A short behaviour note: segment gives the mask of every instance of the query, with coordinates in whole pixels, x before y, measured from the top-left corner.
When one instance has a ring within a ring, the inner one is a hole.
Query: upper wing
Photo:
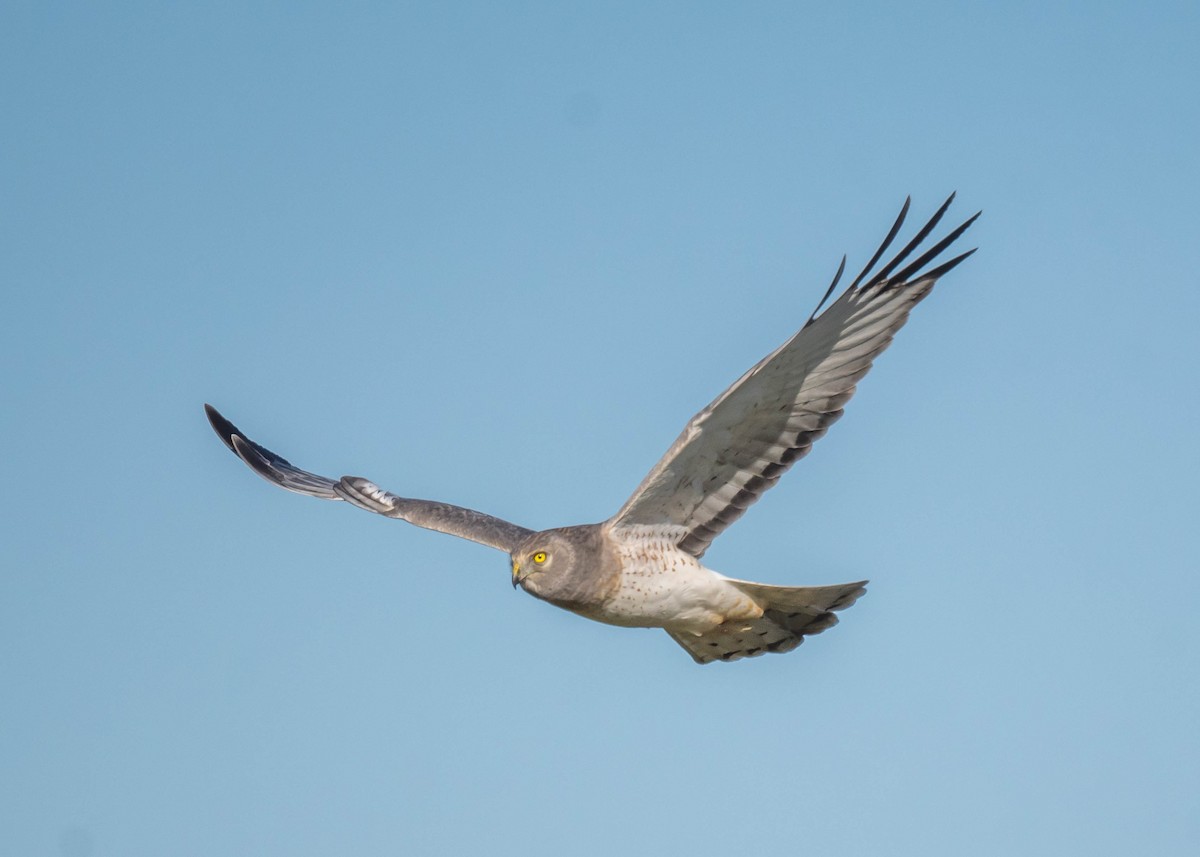
[[[210,405],[205,404],[205,410],[212,427],[225,444],[243,461],[265,479],[288,490],[322,499],[345,500],[360,508],[389,517],[401,519],[422,527],[453,535],[509,552],[532,531],[500,519],[466,508],[430,501],[398,497],[380,489],[369,481],[359,477],[343,477],[337,481],[299,469],[285,459],[251,440]]]
[[[874,274],[868,275],[897,234],[908,210],[909,199],[876,254],[846,291],[819,316],[816,311],[802,329],[743,376],[694,417],[611,522],[617,527],[646,525],[672,532],[680,548],[699,558],[718,534],[743,514],[840,417],[857,384],[904,323],[911,308],[928,294],[937,280],[975,251],[968,251],[924,273],[920,271],[952,243],[980,216],[976,214],[901,270],[896,271],[928,236],[953,200],[953,194],[895,258]],[[844,270],[845,258],[821,304],[830,297]]]

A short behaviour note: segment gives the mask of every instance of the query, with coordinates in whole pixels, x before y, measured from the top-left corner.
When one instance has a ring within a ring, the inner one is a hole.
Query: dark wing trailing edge
[[[274,484],[293,492],[328,500],[344,500],[360,508],[388,517],[404,520],[418,526],[456,536],[508,552],[532,531],[492,516],[466,508],[431,501],[398,497],[377,487],[366,479],[346,476],[336,481],[298,468],[282,457],[251,440],[212,406],[205,404],[205,411],[214,430],[229,449],[258,474]]]
[[[816,312],[793,337],[765,358],[695,416],[611,522],[614,527],[643,526],[672,529],[681,548],[700,558],[712,541],[781,477],[841,416],[858,383],[906,320],[911,309],[928,294],[937,280],[975,252],[967,251],[932,269],[922,272],[976,220],[976,214],[905,266],[907,260],[934,229],[953,200],[953,193],[905,247],[876,273],[870,273],[902,228],[910,204],[908,200],[871,261],[841,296],[821,312],[844,272],[844,261]]]

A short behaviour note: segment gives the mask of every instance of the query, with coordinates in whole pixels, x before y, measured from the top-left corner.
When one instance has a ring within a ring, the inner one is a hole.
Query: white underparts
[[[611,624],[642,627],[662,627],[672,631],[700,635],[732,620],[753,620],[762,616],[763,610],[756,602],[717,573],[704,567],[696,558],[677,547],[678,534],[671,531],[673,527],[652,527],[639,525],[611,530],[611,537],[622,568],[618,589],[594,617]]]

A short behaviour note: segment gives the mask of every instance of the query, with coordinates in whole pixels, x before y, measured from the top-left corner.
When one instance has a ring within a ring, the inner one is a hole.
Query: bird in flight
[[[475,510],[433,501],[399,497],[358,476],[330,479],[303,470],[250,439],[209,404],[205,406],[210,424],[224,443],[255,472],[282,488],[317,498],[344,501],[365,510],[493,547],[510,555],[512,584],[536,597],[590,619],[618,626],[662,628],[700,664],[787,651],[838,622],[835,612],[848,607],[865,592],[865,581],[830,586],[782,587],[728,578],[700,562],[712,541],[767,490],[840,418],[858,383],[937,280],[972,254],[974,249],[928,268],[979,217],[978,213],[912,259],[953,201],[953,194],[891,261],[874,270],[902,227],[911,201],[907,201],[878,250],[855,280],[822,312],[845,272],[845,257],[820,303],[803,327],[697,414],[617,513],[602,523],[534,531]]]

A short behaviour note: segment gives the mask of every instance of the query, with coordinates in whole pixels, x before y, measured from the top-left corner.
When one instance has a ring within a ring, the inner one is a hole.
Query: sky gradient
[[[157,4],[6,3],[0,11],[0,365],[8,481],[0,509],[0,856],[793,853],[921,855],[1191,854],[1200,838],[1200,583],[1197,570],[1200,270],[1197,4],[605,4]],[[690,416],[806,320],[845,252],[861,268],[910,193],[916,222],[957,190],[946,227],[984,210],[962,244],[981,248],[923,302],[827,437],[708,552],[705,563],[731,576],[797,586],[871,578],[868,596],[794,653],[700,668],[661,632],[595,625],[511,590],[507,558],[487,548],[271,488],[232,457],[207,427],[201,405],[209,400],[255,439],[317,473],[362,475],[397,493],[471,506],[533,528],[599,521],[615,512]]]

